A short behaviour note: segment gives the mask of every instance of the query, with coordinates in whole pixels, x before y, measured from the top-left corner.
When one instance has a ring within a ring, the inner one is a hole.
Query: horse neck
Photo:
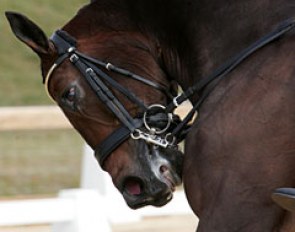
[[[191,15],[187,17],[191,20],[183,25],[184,30],[179,31],[183,36],[187,36],[187,38],[182,40],[183,44],[178,44],[168,52],[168,65],[173,72],[178,82],[185,88],[186,88],[202,78],[206,77],[214,70],[221,65],[227,60],[258,39],[275,28],[281,22],[293,16],[294,12],[294,4],[293,0],[263,0],[259,1],[255,0],[229,0],[225,1],[215,0],[197,0],[188,11]],[[189,49],[183,49],[185,45]],[[178,67],[177,71],[174,67]]]
[[[294,2],[291,0],[263,0],[259,1],[255,0],[242,0],[238,1],[232,0],[223,1],[217,0],[199,0],[196,9],[196,27],[194,36],[192,37],[195,41],[192,58],[196,62],[191,64],[193,67],[193,73],[199,73],[201,77],[206,76],[227,60],[252,43],[264,35],[272,30],[281,22],[294,15]]]

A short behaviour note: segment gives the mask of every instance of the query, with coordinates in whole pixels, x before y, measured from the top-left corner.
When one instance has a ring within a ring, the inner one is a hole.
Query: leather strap
[[[58,65],[71,55],[75,54],[77,59],[71,58],[72,63],[76,66],[85,77],[97,95],[120,120],[125,125],[116,130],[99,145],[95,148],[95,154],[101,165],[110,154],[120,145],[129,138],[130,134],[136,129],[142,127],[142,120],[132,118],[123,106],[102,81],[101,78],[108,82],[111,86],[117,89],[127,97],[141,107],[145,108],[144,104],[132,94],[128,95],[128,90],[126,90],[100,69],[94,66],[98,65],[110,71],[116,72],[150,86],[164,92],[169,96],[166,89],[161,86],[142,77],[125,70],[92,58],[75,50],[76,44],[76,40],[63,31],[58,31],[51,37],[59,53],[59,57],[54,65]],[[172,113],[177,106],[197,92],[201,94],[199,99],[182,122],[173,129],[172,136],[175,136],[178,142],[188,133],[188,123],[204,101],[220,81],[229,73],[252,54],[261,48],[277,39],[295,27],[295,19],[290,19],[285,22],[275,30],[260,39],[230,59],[210,75],[186,90],[182,95],[174,99],[173,103],[169,104],[165,110]]]
[[[104,140],[95,148],[95,156],[99,162],[102,167],[103,165],[103,164],[107,157],[115,150],[124,142],[130,137],[130,131],[127,127],[123,126],[114,131]],[[142,126],[142,120],[137,120],[136,123],[136,127],[139,128]]]
[[[102,142],[95,148],[95,156],[102,167],[103,165],[103,164],[107,157],[125,141],[130,137],[130,132],[128,128],[126,127],[120,127],[120,128],[116,130],[110,135]]]
[[[193,117],[195,113],[199,108],[203,102],[222,79],[233,70],[246,59],[261,48],[265,46],[279,38],[284,35],[295,27],[295,19],[289,19],[281,24],[278,28],[264,36],[252,44],[230,59],[221,66],[215,70],[212,74],[198,82],[194,85],[186,90],[183,94],[177,97],[174,102],[167,107],[167,111],[171,112],[180,104],[194,94],[201,91],[200,97],[186,117],[183,120],[175,129],[172,133],[173,136],[179,137],[179,135]]]

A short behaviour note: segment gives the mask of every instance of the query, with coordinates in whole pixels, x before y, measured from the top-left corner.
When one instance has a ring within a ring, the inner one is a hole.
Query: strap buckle
[[[174,97],[172,101],[175,107],[177,107],[183,102],[178,103],[178,99],[183,95],[181,94],[177,95],[176,97]]]

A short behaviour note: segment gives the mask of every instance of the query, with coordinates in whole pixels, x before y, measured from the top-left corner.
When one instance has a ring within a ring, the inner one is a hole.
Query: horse
[[[114,183],[130,207],[135,209],[147,205],[162,206],[170,201],[175,187],[182,178],[188,202],[199,219],[197,232],[290,232],[295,230],[295,215],[283,210],[273,202],[272,195],[277,188],[295,186],[295,116],[294,41],[294,2],[290,0],[268,1],[241,0],[237,1],[223,0],[139,0],[94,0],[83,8],[64,26],[49,39],[39,26],[21,14],[10,12],[6,14],[14,34],[40,57],[43,81],[51,97],[62,109],[72,124],[94,150],[99,163],[111,176]],[[190,99],[198,113],[197,118],[190,127],[187,123],[194,111],[182,121],[172,112],[183,99]],[[184,157],[178,149],[177,145],[185,137]],[[186,94],[170,98],[178,91],[176,82]]]

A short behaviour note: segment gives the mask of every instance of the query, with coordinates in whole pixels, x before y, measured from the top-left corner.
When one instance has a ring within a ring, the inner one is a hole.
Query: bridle
[[[295,20],[291,19],[284,22],[276,29],[258,40],[227,61],[210,75],[186,90],[180,95],[174,97],[170,103],[166,106],[159,104],[155,104],[147,106],[129,90],[124,87],[117,82],[104,71],[111,71],[133,79],[158,90],[164,92],[167,97],[170,98],[170,93],[160,85],[144,78],[129,71],[90,57],[80,52],[76,48],[76,40],[64,31],[60,30],[56,31],[51,38],[51,40],[57,49],[58,57],[53,65],[48,72],[45,81],[45,88],[48,93],[48,84],[53,72],[61,63],[67,59],[76,67],[85,78],[89,85],[98,97],[119,120],[123,124],[106,138],[95,149],[95,155],[101,165],[112,152],[125,141],[130,138],[137,140],[143,140],[148,143],[164,148],[168,148],[177,149],[177,144],[184,139],[189,130],[189,123],[198,109],[219,82],[229,73],[253,53],[268,44],[274,41],[295,27]],[[132,117],[127,111],[123,105],[115,96],[108,86],[110,86],[120,92],[141,109],[142,113],[136,117]],[[191,97],[194,93],[199,93],[200,97],[194,105],[191,110],[182,121],[173,112],[180,104]]]
[[[57,67],[67,59],[74,65],[85,78],[87,82],[96,95],[119,120],[122,126],[114,131],[95,148],[95,154],[102,166],[107,157],[121,144],[130,137],[135,140],[144,140],[150,144],[165,148],[169,147],[177,150],[176,138],[170,136],[170,132],[174,125],[180,121],[179,117],[171,112],[167,112],[165,107],[160,104],[155,104],[148,106],[133,93],[109,76],[105,71],[110,71],[123,75],[164,93],[169,100],[174,98],[168,90],[160,85],[124,69],[119,68],[110,63],[106,63],[88,56],[80,52],[76,48],[76,40],[64,31],[58,30],[52,35],[51,40],[57,49],[58,57],[49,70],[45,79],[45,87],[50,97],[54,100],[49,93],[48,86],[52,74]],[[142,110],[136,117],[132,117],[115,95],[110,89],[109,86],[123,94],[127,98]]]

